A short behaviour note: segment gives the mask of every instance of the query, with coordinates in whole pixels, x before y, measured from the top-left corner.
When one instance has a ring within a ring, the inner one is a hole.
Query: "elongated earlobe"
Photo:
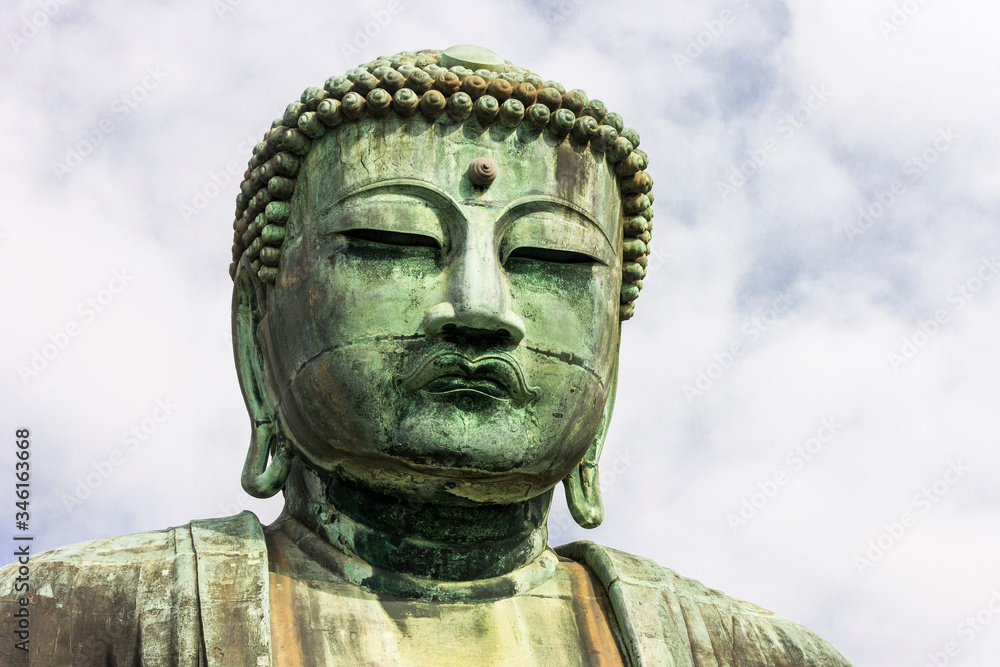
[[[249,449],[242,473],[241,483],[245,491],[254,497],[263,498],[272,497],[283,488],[289,472],[293,454],[281,432],[281,428],[272,421],[254,425]],[[271,458],[268,464],[269,454]]]
[[[238,378],[251,421],[252,430],[250,444],[241,479],[242,486],[247,493],[257,498],[268,498],[279,492],[285,484],[294,455],[281,421],[277,405],[269,380],[262,350],[256,333],[262,314],[258,296],[260,292],[245,260],[240,262],[235,278],[233,305],[233,326],[234,348]]]
[[[603,522],[604,510],[600,487],[598,463],[605,441],[612,416],[616,392],[618,371],[616,362],[614,375],[598,431],[593,441],[581,461],[563,481],[567,504],[574,519],[580,526],[588,529],[597,527]]]

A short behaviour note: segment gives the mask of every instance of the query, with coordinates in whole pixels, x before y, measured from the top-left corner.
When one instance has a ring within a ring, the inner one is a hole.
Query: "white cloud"
[[[995,436],[1000,280],[987,281],[959,305],[954,295],[997,250],[998,101],[997,6],[984,2],[926,3],[897,30],[884,37],[877,22],[893,14],[893,2],[683,2],[662,6],[593,2],[529,5],[438,3],[432,11],[408,2],[350,62],[342,51],[386,4],[297,3],[293,11],[247,0],[218,15],[212,4],[106,2],[67,3],[3,61],[6,160],[0,169],[6,193],[0,240],[0,277],[5,287],[5,424],[34,428],[40,540],[48,546],[254,508],[266,521],[279,505],[246,499],[238,482],[249,431],[227,344],[232,208],[250,145],[300,91],[369,58],[403,49],[474,41],[605,101],[640,132],[656,183],[655,258],[634,320],[624,326],[621,390],[606,455],[627,451],[637,459],[606,488],[607,525],[591,533],[563,531],[649,556],[690,576],[804,622],[862,665],[921,664],[954,637],[957,624],[984,605],[997,585],[999,503],[993,477],[1000,459]],[[860,575],[853,560],[957,457],[971,469],[875,566]],[[124,444],[123,433],[147,420],[168,396],[178,407],[69,513],[62,500]],[[779,470],[790,480],[735,534],[726,517]],[[845,426],[814,458],[794,472],[785,457],[833,416]],[[74,321],[81,329],[36,377],[23,383],[17,369]],[[745,349],[701,395],[688,402],[682,390],[735,342]],[[897,372],[888,358],[943,308],[949,318]],[[673,59],[725,9],[736,17],[683,69]],[[772,137],[778,147],[724,200],[716,187]],[[90,321],[78,310],[123,268],[136,277]],[[899,178],[906,189],[855,239],[844,230]],[[906,162],[928,150],[947,127],[960,136],[915,178],[908,175]],[[961,645],[963,665],[1000,651],[995,627]],[[816,85],[832,93],[792,133],[778,129],[782,118],[803,108]],[[2,10],[4,29],[19,35],[40,5],[27,0]],[[750,337],[744,328],[781,294],[789,294],[791,309]],[[53,173],[70,151],[100,136],[72,173]],[[147,67],[168,72],[153,85]]]

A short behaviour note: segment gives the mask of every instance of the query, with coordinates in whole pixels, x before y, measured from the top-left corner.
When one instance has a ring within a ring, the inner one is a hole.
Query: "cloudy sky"
[[[0,9],[0,86],[7,160],[0,167],[8,211],[0,220],[0,278],[3,282],[3,429],[32,429],[32,526],[39,548],[251,510],[268,523],[281,504],[249,500],[238,484],[249,428],[236,381],[229,338],[230,254],[234,200],[249,151],[275,116],[305,88],[385,53],[471,42],[603,100],[641,134],[656,184],[654,255],[635,318],[624,326],[619,399],[602,466],[607,524],[591,532],[572,527],[559,492],[551,521],[554,544],[584,538],[653,558],[669,568],[805,623],[860,665],[994,665],[1000,646],[1000,592],[1000,445],[997,426],[1000,307],[999,133],[1000,5],[984,0],[728,0],[651,3],[574,0],[538,3],[381,1],[268,3],[261,1],[17,0]],[[6,507],[0,537],[9,545],[14,508]],[[13,468],[13,444],[0,459]]]

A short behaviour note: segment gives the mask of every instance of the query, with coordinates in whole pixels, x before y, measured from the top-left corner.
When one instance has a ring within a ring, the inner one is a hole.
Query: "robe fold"
[[[269,563],[263,527],[251,512],[232,517],[193,521],[188,525],[164,530],[101,539],[51,550],[30,557],[29,591],[18,592],[19,563],[0,568],[0,622],[5,638],[0,644],[0,664],[5,666],[62,667],[169,667],[268,667],[272,664],[269,601]],[[612,605],[624,651],[631,665],[657,667],[843,667],[851,664],[829,644],[803,626],[751,604],[734,599],[645,559],[588,542],[574,542],[555,549],[560,555],[587,565],[604,587]],[[29,652],[16,648],[12,632],[17,626],[20,597],[29,596]]]

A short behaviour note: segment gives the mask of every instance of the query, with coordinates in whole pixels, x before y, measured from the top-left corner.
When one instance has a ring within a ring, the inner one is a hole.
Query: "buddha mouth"
[[[524,374],[516,360],[502,353],[485,355],[472,359],[458,352],[441,352],[424,357],[410,373],[399,378],[401,385],[409,391],[425,391],[433,394],[474,393],[502,400],[510,399],[519,402],[532,402],[539,397],[539,388],[529,386]]]

